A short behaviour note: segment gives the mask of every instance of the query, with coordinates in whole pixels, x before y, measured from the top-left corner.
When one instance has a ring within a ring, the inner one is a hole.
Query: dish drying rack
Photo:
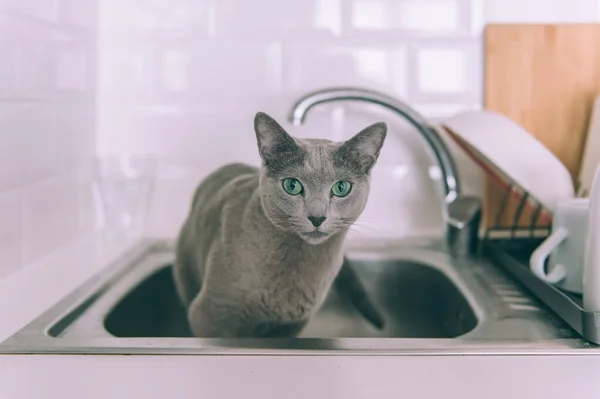
[[[591,312],[584,309],[581,295],[568,292],[537,277],[529,268],[529,260],[533,252],[551,232],[551,215],[542,205],[519,188],[514,185],[509,184],[496,214],[494,224],[486,230],[482,242],[482,249],[495,263],[506,271],[529,290],[541,301],[581,336],[592,343],[600,345],[600,312]],[[503,216],[507,215],[507,207],[511,196],[519,197],[519,201],[508,226],[502,224]],[[533,205],[534,209],[526,227],[519,224],[522,217],[526,204]],[[540,227],[539,222],[545,222]]]

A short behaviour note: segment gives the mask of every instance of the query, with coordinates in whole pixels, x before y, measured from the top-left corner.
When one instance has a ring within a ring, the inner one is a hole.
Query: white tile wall
[[[471,5],[469,0],[355,0],[350,2],[351,12],[349,23],[350,29],[363,32],[372,31],[387,33],[391,31],[398,33],[402,32],[417,35],[448,35],[453,36],[466,34],[469,30]]]
[[[11,191],[0,194],[0,218],[1,222],[0,227],[0,278],[17,270],[21,267],[23,255],[22,250],[23,209],[22,198],[22,193],[18,191]]]
[[[598,22],[599,18],[600,4],[597,0],[513,0],[479,0],[483,2],[485,16],[487,21],[498,23],[548,23],[557,22],[568,23],[591,22]]]
[[[481,104],[482,78],[481,44],[479,38],[467,38],[469,39],[423,40],[415,41],[412,46],[411,68],[413,75],[411,90],[411,97],[415,102],[424,103],[461,104]]]
[[[295,99],[310,91],[333,86],[358,86],[378,90],[402,99],[430,118],[444,117],[461,110],[482,107],[482,29],[485,23],[529,20],[537,22],[598,20],[599,0],[320,0],[298,1],[261,0],[180,0],[176,1],[108,0],[101,2],[99,44],[101,54],[98,150],[103,153],[126,150],[157,155],[165,168],[158,182],[153,223],[156,232],[175,234],[186,212],[193,187],[203,175],[223,163],[236,161],[258,164],[251,118],[258,109],[270,113],[295,135],[343,140],[375,120],[386,120],[390,126],[390,135],[374,173],[371,199],[359,228],[361,237],[442,234],[439,170],[425,144],[409,124],[381,107],[355,103],[321,105],[309,113],[306,125],[292,129],[285,119]],[[459,164],[466,192],[481,193],[483,178],[464,154],[451,145]],[[177,180],[186,181],[177,189]]]
[[[215,13],[216,27],[215,31],[218,36],[249,37],[286,37],[327,36],[339,34],[341,27],[341,14],[342,0],[319,0],[287,1],[259,0],[245,2],[237,0],[220,0],[214,2],[216,11]]]
[[[92,226],[83,210],[86,205],[85,182],[80,177],[80,171],[95,153],[95,105],[96,34],[97,30],[95,0],[3,0],[0,5],[0,142],[0,279],[35,261],[65,244]]]
[[[480,104],[480,39],[472,31],[472,13],[476,8],[472,0],[315,0],[299,2],[223,0],[173,3],[172,11],[184,18],[184,10],[194,9],[187,21],[179,20],[174,26],[172,14],[165,15],[164,3],[156,0],[151,7],[138,0],[101,2],[100,14],[99,127],[98,148],[101,153],[131,151],[157,155],[167,168],[189,167],[186,189],[175,189],[173,180],[166,177],[158,181],[155,218],[155,231],[170,234],[177,230],[188,206],[190,193],[203,174],[226,162],[239,161],[259,164],[251,119],[257,110],[267,111],[298,136],[342,140],[357,132],[367,124],[383,118],[390,124],[390,135],[374,177],[372,196],[361,223],[359,236],[398,236],[442,233],[441,199],[436,168],[429,151],[411,126],[387,110],[361,104],[322,106],[311,112],[305,126],[291,129],[285,118],[295,99],[310,91],[333,86],[360,86],[378,90],[404,100],[434,118]],[[142,24],[137,17],[126,22],[122,10],[145,16]]]
[[[407,51],[406,46],[399,43],[395,44],[363,43],[350,40],[346,41],[329,40],[316,42],[293,42],[284,44],[282,67],[282,82],[283,92],[288,96],[300,97],[310,91],[335,86],[356,86],[369,87],[404,99],[408,91]]]
[[[28,264],[59,247],[67,241],[74,238],[80,230],[80,217],[79,213],[80,201],[79,183],[77,176],[65,175],[30,186],[23,194],[23,209],[24,213],[23,224],[23,256],[24,264]]]

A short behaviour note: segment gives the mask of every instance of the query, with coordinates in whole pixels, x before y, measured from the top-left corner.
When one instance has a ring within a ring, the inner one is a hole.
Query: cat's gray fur
[[[348,229],[365,208],[369,192],[370,171],[376,162],[388,129],[384,122],[371,125],[346,142],[336,143],[326,140],[292,138],[274,119],[263,113],[258,113],[255,118],[255,132],[263,164],[260,169],[242,164],[230,164],[215,171],[200,184],[195,193],[190,213],[180,232],[173,271],[178,292],[188,311],[188,318],[193,335],[200,337],[288,337],[298,333],[323,302],[343,263],[342,245]],[[282,189],[282,180],[290,177],[298,179],[305,187],[302,195],[291,196]],[[354,186],[346,198],[332,197],[331,188],[338,180],[349,180]],[[307,216],[326,216],[325,221],[316,229]],[[345,278],[354,278],[352,273],[343,273]]]

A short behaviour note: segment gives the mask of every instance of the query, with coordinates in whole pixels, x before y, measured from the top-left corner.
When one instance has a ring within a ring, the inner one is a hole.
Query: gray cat
[[[335,280],[362,314],[378,327],[382,327],[384,321],[371,304],[342,252],[342,244],[348,230],[364,209],[369,193],[370,171],[375,164],[386,136],[387,126],[382,122],[371,125],[346,142],[336,143],[326,140],[293,138],[273,119],[265,113],[256,113],[254,124],[262,165],[260,169],[242,164],[231,164],[218,169],[201,182],[195,193],[190,213],[182,228],[178,239],[173,273],[179,295],[188,310],[188,319],[193,334],[198,337],[291,337],[297,335],[323,302]]]

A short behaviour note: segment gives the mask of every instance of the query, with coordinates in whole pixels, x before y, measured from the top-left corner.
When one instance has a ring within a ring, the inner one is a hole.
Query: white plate
[[[570,174],[566,167],[554,154],[532,135],[510,119],[498,113],[487,111],[467,111],[443,120],[441,124],[450,134],[457,141],[470,152],[489,168],[487,174],[495,174],[506,182],[528,193],[531,198],[540,204],[549,212],[553,213],[558,202],[565,199],[574,197],[574,185]]]

